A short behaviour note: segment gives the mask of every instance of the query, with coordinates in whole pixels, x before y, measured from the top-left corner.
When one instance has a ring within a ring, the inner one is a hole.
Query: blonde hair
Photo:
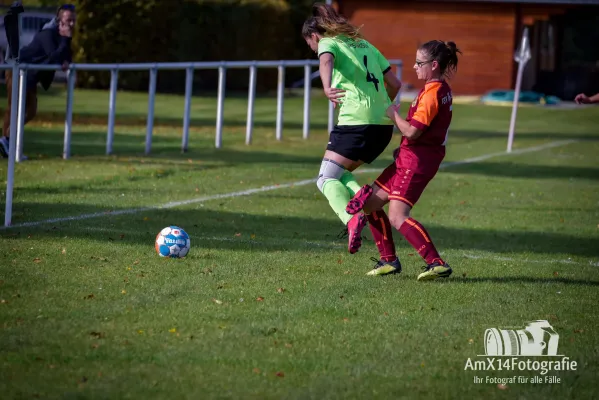
[[[344,17],[337,12],[332,6],[321,3],[315,3],[312,8],[312,17],[308,18],[303,25],[302,32],[303,37],[309,37],[311,34],[316,33],[329,37],[343,35],[355,40],[363,39],[363,35],[359,32],[360,28],[353,25]]]

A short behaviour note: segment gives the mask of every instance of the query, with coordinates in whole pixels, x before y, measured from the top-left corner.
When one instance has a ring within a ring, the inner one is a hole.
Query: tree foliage
[[[114,0],[108,1],[76,0],[78,20],[74,41],[76,62],[97,63],[168,62],[186,61],[267,60],[308,58],[312,56],[299,32],[305,13],[301,10],[308,10],[306,1],[266,0],[181,0],[177,1],[159,0]],[[137,90],[147,89],[148,72],[124,72],[119,74],[119,87]],[[105,88],[109,85],[109,72],[82,71],[78,73],[79,86]],[[184,86],[183,71],[160,71],[159,75],[159,90],[179,90]],[[247,88],[248,70],[230,70],[227,74],[227,87],[241,89]],[[194,80],[196,86],[208,89],[216,87],[216,71],[197,71]],[[276,70],[260,70],[258,78],[259,90],[276,85]]]

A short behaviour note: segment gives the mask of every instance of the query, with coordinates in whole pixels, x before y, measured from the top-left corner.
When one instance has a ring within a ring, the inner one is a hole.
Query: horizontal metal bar
[[[69,65],[69,69],[74,70],[149,70],[153,69],[162,70],[184,70],[189,68],[196,69],[217,69],[221,67],[230,68],[247,68],[254,66],[264,68],[277,68],[280,66],[290,67],[319,66],[319,60],[279,60],[277,61],[236,61],[202,62],[170,63],[132,63],[96,64],[74,63]],[[60,70],[62,65],[32,64],[24,63],[17,66],[21,69],[34,70]],[[0,70],[8,70],[12,68],[10,64],[0,64]],[[402,60],[389,60],[390,64],[395,65],[402,66]]]

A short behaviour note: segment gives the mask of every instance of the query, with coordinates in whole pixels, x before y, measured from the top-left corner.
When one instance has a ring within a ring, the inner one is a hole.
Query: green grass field
[[[40,98],[39,118],[25,129],[25,152],[31,159],[16,166],[13,228],[0,230],[0,394],[1,399],[144,399],[155,398],[190,399],[336,399],[551,398],[598,399],[599,315],[597,308],[599,266],[599,107],[570,110],[522,108],[519,112],[514,154],[504,154],[511,108],[455,105],[445,166],[423,194],[412,215],[426,226],[442,255],[453,265],[454,275],[444,282],[416,282],[423,262],[397,231],[395,237],[404,271],[400,276],[365,277],[377,253],[369,235],[359,254],[348,255],[345,241],[336,237],[342,226],[314,184],[302,182],[316,177],[327,140],[325,100],[314,98],[310,139],[302,140],[302,97],[286,99],[284,141],[274,140],[275,99],[257,99],[253,145],[244,145],[246,97],[226,100],[223,149],[214,149],[215,98],[194,98],[189,153],[180,154],[183,99],[177,96],[157,96],[153,154],[143,157],[147,94],[119,93],[114,155],[105,156],[107,92],[76,91],[71,160],[62,160],[64,93],[58,91]],[[523,329],[528,320],[548,320],[559,335],[558,353],[578,363],[575,371],[465,371],[467,360],[483,361],[486,328]],[[191,235],[192,248],[186,260],[159,259],[154,250],[154,236],[167,225],[180,225]],[[391,147],[358,180],[371,182],[391,160]],[[488,384],[485,378],[527,376],[528,383]],[[534,376],[557,376],[561,382],[530,384]],[[281,186],[240,196],[243,191],[276,185]],[[0,219],[4,220],[4,188],[2,184]],[[0,175],[6,177],[6,160],[0,164]]]

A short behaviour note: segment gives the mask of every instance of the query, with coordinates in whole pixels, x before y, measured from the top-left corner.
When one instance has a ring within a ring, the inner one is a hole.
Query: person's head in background
[[[72,4],[64,4],[58,8],[56,17],[56,21],[58,26],[59,32],[62,36],[71,36],[75,26],[76,22],[76,17],[75,6]]]

